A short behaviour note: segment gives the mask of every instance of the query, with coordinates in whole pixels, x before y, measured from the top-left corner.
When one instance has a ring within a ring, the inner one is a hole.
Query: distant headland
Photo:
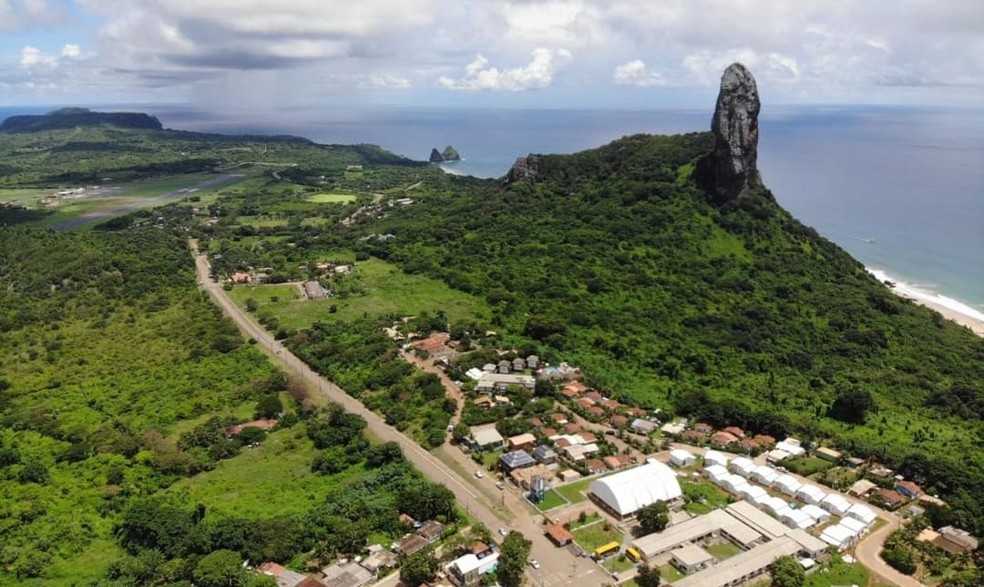
[[[0,124],[0,132],[15,133],[22,133],[52,130],[69,129],[81,126],[88,126],[111,125],[122,128],[158,130],[164,129],[161,123],[156,117],[143,113],[121,112],[94,112],[85,108],[63,108],[41,115],[22,115],[9,117]]]

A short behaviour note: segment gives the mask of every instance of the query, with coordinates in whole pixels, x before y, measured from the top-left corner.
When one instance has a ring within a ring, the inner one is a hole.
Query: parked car
[[[501,490],[505,489],[504,488],[504,483],[501,481],[497,481],[496,483],[496,487]]]
[[[531,567],[535,569],[539,569],[540,565],[538,561],[535,559],[530,559],[529,563]]]
[[[475,472],[475,477],[480,479],[484,477],[484,475],[482,471],[479,470]]]
[[[499,528],[498,531],[499,534],[504,537],[508,535],[508,530],[505,528]]]

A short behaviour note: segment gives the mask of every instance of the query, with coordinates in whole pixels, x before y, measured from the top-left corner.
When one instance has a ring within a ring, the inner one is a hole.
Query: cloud
[[[31,68],[39,66],[53,68],[58,66],[59,60],[57,56],[46,54],[36,47],[30,46],[24,46],[21,50],[19,63],[22,68]]]
[[[66,44],[62,49],[61,56],[65,58],[76,59],[81,58],[81,50],[79,44]]]
[[[40,26],[46,26],[62,22],[65,18],[65,11],[59,6],[54,6],[46,0],[0,0],[0,31],[7,30],[23,31],[23,30]]]
[[[572,54],[566,49],[549,49],[540,47],[532,50],[531,61],[525,66],[502,70],[495,67],[489,67],[489,60],[480,54],[465,67],[465,76],[455,79],[444,76],[439,78],[439,85],[454,90],[490,90],[521,91],[546,88],[551,84],[555,72],[572,60]]]
[[[618,85],[635,86],[644,87],[665,85],[666,81],[660,73],[648,70],[644,61],[637,59],[621,65],[617,66],[613,73],[613,80]]]

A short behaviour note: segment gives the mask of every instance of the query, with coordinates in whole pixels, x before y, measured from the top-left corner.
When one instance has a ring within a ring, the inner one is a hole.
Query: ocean
[[[783,207],[852,254],[880,277],[895,282],[899,291],[939,303],[984,321],[984,109],[933,109],[925,108],[765,106],[760,121],[759,166],[764,180]],[[426,159],[431,149],[454,145],[464,159],[443,166],[446,171],[483,177],[502,177],[516,158],[529,153],[569,153],[597,146],[622,136],[637,133],[675,133],[708,130],[713,103],[703,110],[483,110],[406,108],[286,109],[274,115],[227,112],[217,114],[171,106],[131,106],[158,116],[169,128],[228,133],[294,134],[325,143],[374,143],[411,158]],[[36,113],[44,108],[0,109],[0,118],[15,113]]]

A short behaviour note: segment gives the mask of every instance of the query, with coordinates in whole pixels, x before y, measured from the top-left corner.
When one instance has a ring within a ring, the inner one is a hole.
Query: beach
[[[977,310],[961,302],[936,293],[924,290],[903,281],[897,280],[880,270],[867,269],[869,272],[881,282],[894,284],[889,288],[899,296],[934,310],[938,312],[946,318],[960,325],[967,327],[980,336],[984,336],[984,313]]]

